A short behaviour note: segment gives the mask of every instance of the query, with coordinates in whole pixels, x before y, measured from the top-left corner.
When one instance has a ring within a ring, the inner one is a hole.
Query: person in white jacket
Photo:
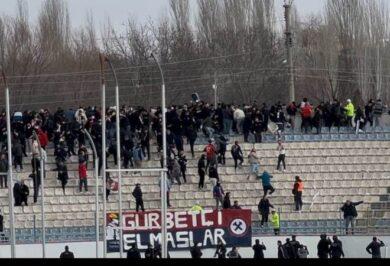
[[[243,110],[239,109],[238,105],[234,110],[233,117],[236,123],[237,132],[240,134],[242,134],[243,130],[243,123],[245,116],[245,114]]]

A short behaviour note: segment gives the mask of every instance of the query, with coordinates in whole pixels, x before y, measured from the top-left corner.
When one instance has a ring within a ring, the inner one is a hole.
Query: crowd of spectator
[[[354,106],[351,100],[342,103],[337,100],[320,104],[314,107],[305,97],[299,105],[294,102],[284,106],[279,102],[269,107],[266,103],[258,105],[256,101],[249,105],[228,105],[222,103],[215,107],[205,102],[198,102],[180,106],[173,105],[166,110],[167,129],[166,133],[168,162],[167,203],[170,208],[169,193],[172,185],[186,183],[187,160],[184,150],[184,139],[190,145],[191,157],[195,158],[194,145],[199,133],[204,135],[209,141],[198,161],[199,189],[205,190],[205,176],[207,175],[211,184],[211,191],[216,202],[216,208],[239,208],[238,202],[230,204],[230,193],[223,190],[222,183],[218,173],[218,168],[226,164],[225,154],[231,133],[242,134],[246,143],[251,136],[258,143],[262,142],[262,135],[269,130],[280,133],[287,127],[296,128],[296,116],[301,115],[301,130],[306,133],[311,132],[314,127],[319,135],[322,127],[353,127],[358,125],[361,130],[366,126],[380,126],[381,116],[385,112],[385,107],[380,100],[370,100],[364,108]],[[106,136],[107,150],[102,152],[102,120],[101,111],[94,107],[63,110],[59,108],[53,113],[47,110],[16,112],[12,115],[12,162],[17,172],[23,171],[23,157],[31,157],[32,173],[28,176],[33,180],[34,202],[36,204],[41,180],[40,157],[47,157],[46,150],[53,143],[56,168],[51,170],[56,171],[64,193],[69,178],[67,165],[72,156],[78,156],[79,192],[88,191],[88,165],[89,159],[84,129],[89,132],[95,144],[98,158],[102,158],[102,153],[106,152],[107,158],[113,157],[115,166],[119,163],[126,169],[131,167],[142,168],[142,161],[151,159],[151,141],[155,138],[158,152],[162,162],[162,111],[160,107],[147,109],[140,107],[121,106],[120,111],[120,140],[121,158],[117,158],[116,121],[116,109],[112,107],[106,110]],[[280,232],[278,214],[268,198],[275,190],[271,183],[272,176],[265,170],[261,172],[259,158],[254,148],[247,157],[250,165],[250,173],[248,179],[253,175],[262,181],[264,194],[259,203],[259,211],[262,217],[261,225],[267,223],[271,207],[271,220],[276,235]],[[7,134],[4,110],[0,115],[0,187],[7,187]],[[29,190],[22,179],[14,184],[15,206],[26,205]],[[230,150],[236,171],[243,166],[245,156],[239,142],[235,140]],[[302,203],[303,181],[298,176],[292,188],[296,211],[302,211]],[[276,170],[286,171],[285,147],[280,139],[277,146],[278,155]],[[144,211],[141,187],[138,183],[133,192],[136,203],[136,210]],[[107,172],[105,179],[107,184],[106,198],[108,199],[111,190],[115,190],[115,182]],[[102,160],[99,160],[99,176],[101,171]],[[278,130],[272,130],[272,126],[276,126]]]

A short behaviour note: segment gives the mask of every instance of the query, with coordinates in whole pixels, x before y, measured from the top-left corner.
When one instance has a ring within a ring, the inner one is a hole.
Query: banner
[[[198,242],[202,248],[208,248],[215,247],[220,239],[228,247],[236,246],[239,247],[250,247],[252,235],[251,226],[251,210],[242,210],[229,209],[225,210],[205,210],[201,212],[186,211],[170,212],[167,213],[167,232],[168,250],[172,251],[177,250],[188,249],[193,246],[194,242]],[[154,247],[161,239],[161,216],[159,211],[133,212],[123,212],[123,250],[128,251],[133,243],[137,244],[138,249],[145,250],[150,242]],[[107,252],[119,252],[119,218],[118,213],[107,213],[107,226],[106,230],[107,242]]]

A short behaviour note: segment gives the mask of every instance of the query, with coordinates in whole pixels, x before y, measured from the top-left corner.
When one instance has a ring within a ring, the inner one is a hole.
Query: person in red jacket
[[[37,127],[36,126],[36,130],[40,144],[43,149],[45,149],[48,144],[48,137],[47,133],[42,130],[41,128]]]
[[[87,170],[86,163],[85,161],[81,161],[80,163],[79,161],[79,189],[81,193],[82,191],[82,186],[84,185],[85,192],[86,191],[88,191],[87,176]]]
[[[309,128],[311,124],[312,108],[312,107],[306,98],[305,98],[301,105],[301,110],[302,124],[301,128],[304,129],[304,130],[307,135],[308,131],[308,127]]]

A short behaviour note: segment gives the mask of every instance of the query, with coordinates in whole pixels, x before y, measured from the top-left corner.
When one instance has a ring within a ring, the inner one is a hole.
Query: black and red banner
[[[244,247],[250,247],[252,235],[251,228],[251,210],[241,210],[229,209],[227,210],[205,210],[201,212],[184,211],[170,212],[167,213],[167,238],[169,250],[174,250],[187,249],[197,242],[204,248],[208,248],[215,247],[220,240],[229,247],[233,246]],[[123,212],[123,248],[126,252],[133,243],[137,243],[137,247],[141,250],[146,249],[149,243],[155,246],[161,239],[161,216],[159,211],[133,212]],[[119,252],[119,237],[118,233],[119,219],[118,213],[107,213],[107,252]]]

